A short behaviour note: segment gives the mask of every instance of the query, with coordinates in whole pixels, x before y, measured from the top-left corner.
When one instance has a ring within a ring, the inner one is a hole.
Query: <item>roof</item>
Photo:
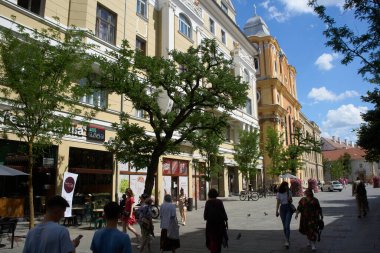
[[[350,144],[343,142],[341,142],[337,140],[333,140],[325,137],[321,137],[321,138],[323,145],[323,151],[331,150],[342,149],[348,149],[355,148],[355,145]]]
[[[350,148],[348,149],[340,149],[329,151],[324,151],[322,152],[322,156],[326,159],[330,161],[335,161],[337,160],[346,153],[350,155],[352,157],[349,159],[354,160],[363,160],[365,155],[365,151],[361,148]]]
[[[258,36],[260,37],[269,36],[270,34],[268,27],[265,22],[260,16],[256,15],[248,19],[248,20],[244,26],[244,32],[248,37],[251,36]]]

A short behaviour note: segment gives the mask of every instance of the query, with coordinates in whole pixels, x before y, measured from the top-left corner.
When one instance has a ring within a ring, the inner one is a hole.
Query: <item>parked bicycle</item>
[[[259,198],[259,194],[257,192],[253,191],[241,191],[239,197],[239,198],[241,201],[245,201],[247,198],[248,202],[250,199],[254,201],[257,201]]]
[[[158,205],[153,203],[150,207],[151,212],[152,216],[153,219],[157,219],[159,216],[160,210]],[[134,212],[136,217],[138,217],[138,213],[137,215],[138,210],[141,206],[141,203],[138,203],[138,204],[134,206]]]
[[[268,188],[260,188],[257,190],[257,194],[258,193],[260,198],[267,197],[275,196],[277,194],[274,191]]]

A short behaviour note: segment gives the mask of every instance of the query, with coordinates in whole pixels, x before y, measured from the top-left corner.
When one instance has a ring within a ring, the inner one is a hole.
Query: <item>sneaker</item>
[[[307,246],[308,247],[310,248],[311,246],[311,241],[309,239]]]
[[[358,218],[361,218],[361,215],[358,215]]]
[[[314,245],[312,245],[311,248],[312,251],[316,251],[316,246]]]
[[[289,242],[287,241],[285,241],[284,246],[288,248],[289,246]]]

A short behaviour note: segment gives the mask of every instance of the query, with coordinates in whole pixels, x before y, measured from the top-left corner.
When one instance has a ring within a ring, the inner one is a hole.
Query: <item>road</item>
[[[367,189],[369,199],[370,211],[366,218],[357,218],[355,199],[351,195],[351,188],[349,187],[341,192],[324,192],[316,193],[316,196],[320,201],[324,214],[325,228],[322,233],[321,242],[317,243],[317,252],[324,253],[380,253],[380,189],[373,189],[370,185]],[[223,199],[229,219],[229,249],[223,249],[223,252],[239,253],[244,252],[272,253],[283,252],[313,252],[307,246],[307,238],[298,232],[298,221],[293,218],[291,224],[291,246],[288,250],[283,247],[284,239],[280,218],[275,217],[275,198],[271,197],[257,201],[239,201],[238,197]],[[203,219],[204,202],[200,202],[198,209],[188,213],[187,225],[180,228],[181,240],[181,248],[176,252],[193,252],[206,253],[204,234],[205,223]],[[73,238],[80,234],[84,236],[76,252],[82,253],[91,252],[89,249],[94,230],[89,230],[87,224],[80,227],[69,227],[70,233]],[[7,244],[6,248],[0,248],[0,252],[22,252],[24,240],[22,237],[27,233],[26,224],[20,223],[16,231],[16,241],[14,250],[9,249],[9,244],[4,237],[2,242]],[[155,221],[155,231],[156,237],[152,243],[152,252],[159,252],[159,221]],[[138,252],[136,240],[132,235],[133,253]],[[299,198],[294,198],[294,204],[298,203]],[[241,238],[237,239],[239,233]]]

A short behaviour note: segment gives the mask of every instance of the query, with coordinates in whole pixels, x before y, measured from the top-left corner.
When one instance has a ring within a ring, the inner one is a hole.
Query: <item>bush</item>
[[[302,185],[302,181],[299,179],[291,179],[290,182],[291,184],[290,189],[292,193],[292,195],[298,197],[303,196]]]
[[[376,188],[380,188],[380,176],[374,176],[373,179],[373,187]]]
[[[312,178],[308,180],[308,188],[313,190],[315,194],[316,193],[319,192],[318,184],[316,179],[312,179]]]

